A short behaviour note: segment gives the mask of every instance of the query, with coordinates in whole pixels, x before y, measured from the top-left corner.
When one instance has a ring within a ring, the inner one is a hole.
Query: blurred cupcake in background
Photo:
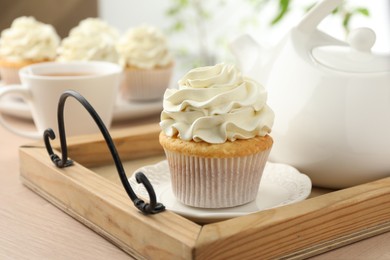
[[[158,29],[151,26],[144,25],[138,27],[129,29],[119,40],[117,44],[117,49],[119,56],[119,62],[124,68],[124,77],[121,88],[122,94],[125,99],[132,101],[148,101],[162,99],[165,91],[169,85],[172,74],[174,62],[165,37],[163,33]]]
[[[99,61],[106,61],[116,63],[118,63],[118,56],[115,45],[119,37],[119,33],[117,30],[98,18],[88,18],[81,21],[78,26],[70,30],[68,37],[63,39],[59,48],[58,49],[58,54],[57,61],[92,61],[90,60]]]
[[[53,26],[38,21],[33,17],[27,17],[23,16],[14,20],[10,28],[3,30],[0,37],[0,70],[1,78],[4,84],[15,84],[20,83],[18,72],[21,67],[35,63],[55,60],[56,56],[56,51],[60,42],[60,38],[55,30]]]

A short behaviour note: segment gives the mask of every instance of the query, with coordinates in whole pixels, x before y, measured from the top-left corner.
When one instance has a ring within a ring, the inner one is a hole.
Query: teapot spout
[[[232,53],[235,57],[240,68],[243,74],[248,74],[253,68],[257,62],[260,57],[262,51],[260,46],[249,34],[244,34],[233,40],[230,44],[229,47]]]

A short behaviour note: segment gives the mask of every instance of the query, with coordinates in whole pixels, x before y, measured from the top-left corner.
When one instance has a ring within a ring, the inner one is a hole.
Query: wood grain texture
[[[75,218],[111,241],[130,254],[138,258],[189,259],[233,259],[254,258],[258,259],[281,258],[306,258],[390,230],[390,178],[384,179],[347,189],[336,191],[321,195],[322,191],[314,197],[301,202],[232,219],[202,226],[168,211],[157,215],[145,216],[138,212],[130,203],[123,189],[116,183],[103,177],[78,163],[66,169],[55,168],[41,145],[23,147],[20,150],[21,172],[24,182],[35,191]],[[149,157],[154,154],[162,154],[157,138],[159,129],[156,125],[147,125],[113,133],[118,149],[128,161],[141,156]],[[74,160],[96,167],[109,158],[104,142],[97,135],[82,139],[69,138],[69,148]],[[84,151],[95,153],[92,157]]]
[[[197,246],[196,257],[200,259],[206,259],[210,257],[214,259],[225,259],[240,255],[244,258],[254,258],[263,259],[285,257],[306,257],[321,253],[370,236],[390,230],[390,178],[351,188],[330,193],[294,204],[253,214],[243,217],[205,226],[202,230]]]
[[[87,227],[30,190],[19,181],[19,166],[18,147],[32,141],[16,136],[0,127],[0,250],[0,259],[54,259],[58,260],[67,259],[97,260],[110,259],[121,260],[133,258],[91,229]],[[309,258],[313,260],[346,259],[368,259],[385,260],[390,259],[390,250],[389,246],[390,232],[382,234],[347,245],[337,249],[331,250]],[[19,121],[14,118],[9,118],[18,126],[32,128],[31,122]],[[128,128],[133,122],[126,122],[121,125],[116,124],[114,128]]]
[[[133,256],[150,258],[159,257],[169,259],[173,256],[184,259],[191,258],[194,242],[200,230],[200,226],[168,211],[155,215],[144,216],[134,207],[122,188],[97,175],[76,163],[74,166],[64,169],[58,169],[53,166],[44,149],[40,148],[21,148],[20,155],[22,162],[21,169],[22,177],[26,184],[41,195],[53,202],[67,213],[75,217],[80,221],[111,240]]]
[[[160,132],[159,124],[153,123],[120,130],[112,131],[111,135],[114,137],[114,142],[119,155],[122,161],[146,157],[161,154],[163,153],[163,149],[157,140]],[[101,133],[92,135],[75,137],[69,139],[68,148],[69,157],[87,167],[93,167],[101,165],[104,165],[113,161],[108,149],[106,143],[103,139]],[[58,142],[55,148],[59,149]]]
[[[17,136],[0,127],[0,259],[9,260],[35,259],[78,260],[104,260],[109,259],[124,260],[132,259],[129,255],[93,231],[60,210],[22,184],[20,180],[19,169],[19,159],[18,152],[19,146],[32,142],[31,140]],[[33,129],[32,122],[9,117],[9,121],[20,128]]]

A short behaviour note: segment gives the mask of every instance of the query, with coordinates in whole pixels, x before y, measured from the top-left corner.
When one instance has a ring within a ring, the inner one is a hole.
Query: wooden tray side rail
[[[201,226],[173,213],[168,211],[155,215],[144,215],[135,208],[122,187],[109,182],[105,179],[76,162],[72,167],[60,169],[53,165],[44,147],[35,147],[29,146],[20,148],[21,176],[23,183],[70,215],[105,237],[130,254],[138,258],[188,259],[192,258],[194,248]],[[88,149],[87,145],[79,143],[74,139],[69,144],[69,156],[77,161],[87,162],[91,165],[100,164],[110,158],[108,150],[104,152],[105,143],[100,140],[91,141],[93,149]],[[142,149],[147,150],[151,147],[155,146],[156,140],[149,137],[152,128],[141,128],[146,134],[144,138],[129,138],[125,140],[117,139],[117,143],[123,142],[132,149],[137,148],[139,152],[134,151],[125,155],[125,159],[137,158],[141,155],[147,156],[150,152],[143,153]],[[85,153],[85,149],[94,151],[94,156]]]
[[[382,180],[351,188],[330,193],[295,204],[273,209],[226,221],[204,226],[198,241],[196,255],[198,259],[205,259],[210,257],[214,259],[225,259],[240,255],[244,259],[266,259],[283,257],[294,258],[305,258],[390,230],[390,177]]]
[[[136,209],[121,186],[85,167],[90,167],[112,163],[112,158],[101,136],[95,136],[70,138],[68,144],[69,157],[76,161],[75,165],[64,169],[58,169],[52,163],[42,143],[20,148],[21,176],[23,183],[73,217],[114,243],[128,253],[138,258],[157,259],[234,259],[305,258],[390,230],[390,178],[385,179],[311,198],[301,202],[203,226],[168,211],[154,215],[145,216]],[[155,124],[131,128],[124,131],[114,132],[112,136],[123,161],[163,154],[163,150],[158,142],[159,126]]]
[[[158,124],[148,124],[150,125],[138,126],[123,130],[118,130],[113,132],[113,140],[122,161],[124,161],[156,155],[163,153],[163,149],[157,140],[160,132],[160,128]],[[68,145],[67,144],[69,156],[74,160],[86,167],[94,167],[114,162],[113,161],[106,144],[100,133],[93,135],[69,138]],[[52,148],[60,149],[58,141]]]

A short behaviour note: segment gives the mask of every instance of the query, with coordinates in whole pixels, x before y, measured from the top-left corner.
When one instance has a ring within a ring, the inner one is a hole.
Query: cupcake
[[[68,36],[62,40],[60,47],[58,49],[58,54],[57,61],[63,62],[64,61],[104,61],[118,63],[118,56],[115,45],[119,37],[119,33],[117,30],[98,18],[87,18],[79,23],[77,27],[71,29]]]
[[[40,62],[51,61],[55,59],[56,55],[56,50],[59,44],[60,39],[54,28],[50,25],[42,23],[31,17],[19,17],[13,21],[11,27],[2,31],[0,39],[0,72],[2,80],[6,84],[15,84],[20,83],[18,73],[19,69],[27,65]]]
[[[169,85],[172,74],[173,64],[173,59],[167,45],[167,41],[162,32],[156,28],[149,26],[141,26],[129,30],[119,39],[117,46],[117,50],[120,56],[119,61],[124,68],[124,77],[121,89],[123,97],[128,100],[135,101],[161,100],[166,89]]]
[[[251,79],[243,77],[239,70],[233,65],[225,64],[218,64],[214,66],[202,67],[191,70],[178,82],[179,89],[167,89],[164,95],[163,108],[160,125],[162,129],[160,136],[160,143],[163,147],[169,164],[173,192],[178,201],[190,206],[205,208],[221,208],[238,206],[252,201],[256,198],[262,174],[274,140],[269,136],[274,118],[274,113],[266,103],[267,95],[265,89],[259,84]]]

